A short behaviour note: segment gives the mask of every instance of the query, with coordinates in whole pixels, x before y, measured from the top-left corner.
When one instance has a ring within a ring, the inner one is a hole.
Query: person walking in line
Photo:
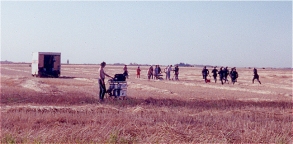
[[[139,66],[138,65],[137,72],[137,78],[140,78],[140,74],[141,70]]]
[[[220,80],[223,86],[223,81],[225,77],[225,70],[224,72],[223,67],[221,67],[218,73],[220,77]]]
[[[123,75],[128,79],[128,74],[127,65],[125,65],[123,69],[124,71]]]
[[[99,80],[98,78],[100,91],[99,94],[99,98],[102,103],[104,99],[104,96],[106,92],[105,81],[104,83],[105,79],[105,76],[112,78],[114,78],[105,73],[104,68],[106,65],[105,61],[104,63],[103,61],[100,65],[100,67],[98,71],[99,73]]]
[[[179,74],[179,69],[178,65],[176,65],[174,70],[175,74],[175,80],[179,80],[178,76]]]
[[[259,81],[259,76],[257,72],[257,69],[255,67],[253,70],[254,76],[252,80],[252,83],[254,83],[254,80],[257,79],[257,80],[261,85],[260,79]]]
[[[233,67],[229,73],[229,77],[231,78],[232,81],[232,77]]]
[[[206,67],[205,65],[202,71],[203,80],[204,78],[206,83],[207,83],[207,76],[209,75],[209,71]]]
[[[217,80],[217,75],[218,71],[215,66],[213,70],[212,70],[214,81],[215,79],[215,84]]]
[[[228,77],[229,73],[228,65],[225,69],[224,67],[224,74],[225,84],[227,81],[229,85]]]
[[[232,68],[231,72],[232,70],[231,75],[231,80],[233,84],[233,86],[236,81],[237,83],[238,73],[239,72],[237,72],[235,67],[233,68]]]
[[[153,66],[150,66],[149,70],[148,68],[148,74],[147,72],[148,78],[149,81],[153,76]]]

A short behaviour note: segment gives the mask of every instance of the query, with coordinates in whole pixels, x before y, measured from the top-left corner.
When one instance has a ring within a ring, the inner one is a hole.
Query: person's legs
[[[102,101],[104,98],[104,96],[106,92],[106,88],[104,84],[102,87]]]
[[[231,78],[231,79],[233,86],[236,80],[233,78]]]
[[[99,95],[99,99],[102,100],[104,99],[104,97],[106,90],[105,86],[102,81],[103,80],[99,79],[99,84],[100,90]]]
[[[217,78],[217,76],[216,75],[213,76],[214,78],[216,84]]]
[[[259,79],[259,75],[256,76],[257,81],[261,84],[260,80]]]
[[[99,99],[103,98],[102,97],[102,90],[103,92],[101,85],[99,86],[100,88],[99,95]]]
[[[220,80],[223,86],[224,83],[223,82],[223,76],[220,76]]]
[[[260,80],[258,79],[260,78],[257,79],[260,84],[261,84]]]

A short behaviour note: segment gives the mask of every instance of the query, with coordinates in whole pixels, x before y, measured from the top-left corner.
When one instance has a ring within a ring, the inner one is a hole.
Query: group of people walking
[[[221,67],[220,70],[217,70],[215,66],[213,70],[212,69],[213,77],[216,84],[217,80],[217,77],[219,73],[220,80],[222,84],[222,85],[227,82],[229,83],[228,76],[230,76],[232,84],[234,84],[236,81],[237,83],[238,73],[236,70],[236,67],[233,67],[229,73],[229,71],[228,67]],[[207,66],[205,66],[202,71],[202,74],[203,78],[207,84],[208,81],[207,77],[209,74],[209,70],[205,67]],[[254,76],[252,80],[252,83],[254,83],[255,78],[261,85],[260,79],[259,81],[259,76],[257,72],[257,70],[255,67],[253,71],[254,72]]]
[[[219,71],[215,66],[211,73],[213,74],[213,77],[216,84],[217,80],[217,77],[219,74],[221,83],[223,84],[227,82],[229,83],[228,77],[229,75],[233,84],[237,82],[238,74],[235,67],[233,67],[230,72],[228,68],[229,67],[221,67]],[[112,78],[114,78],[113,77],[105,73],[104,68],[107,64],[104,62],[102,62],[98,71],[99,73],[99,84],[100,90],[99,97],[101,101],[103,101],[105,93],[106,93],[106,89],[104,79],[105,81],[105,76]],[[163,73],[159,65],[155,65],[155,68],[152,66],[149,67],[148,72],[147,71],[148,80],[153,79],[164,79],[160,76],[164,76],[161,74]],[[164,70],[164,71],[166,75],[166,80],[171,80],[171,72],[173,71],[174,72],[174,76],[172,79],[179,80],[178,76],[179,74],[179,68],[177,64],[174,69],[172,69],[172,65],[168,65]],[[202,71],[202,76],[206,83],[209,82],[208,75],[209,77],[209,71],[205,66]],[[254,68],[253,71],[254,75],[252,81],[253,84],[255,79],[256,80],[261,84],[258,73],[256,68]],[[124,73],[122,74],[127,78],[128,78],[128,74],[127,65],[125,65],[123,69]],[[140,78],[141,69],[138,65],[137,72],[137,78]]]
[[[229,83],[228,76],[232,77],[231,78],[232,83],[235,84],[233,83],[237,82],[238,74],[238,72],[237,72],[235,67],[231,69],[230,73],[228,67],[221,67],[220,70],[217,70],[215,66],[213,70],[212,69],[213,77],[216,84],[217,80],[217,77],[219,73],[221,83],[223,84],[227,82]],[[203,79],[205,79],[206,84],[208,82],[207,77],[209,74],[209,70],[205,67],[207,66],[205,66],[202,71]]]

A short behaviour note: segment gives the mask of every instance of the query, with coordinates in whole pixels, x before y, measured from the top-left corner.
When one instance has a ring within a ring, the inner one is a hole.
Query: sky
[[[187,1],[183,2],[179,1],[81,1],[32,1],[28,2],[22,1],[1,1],[1,61],[26,62],[32,62],[32,52],[61,52],[61,62],[65,64],[68,59],[70,63],[83,64],[98,64],[104,61],[109,64],[118,63],[158,64],[163,65],[175,64],[181,62],[190,64],[239,67],[292,67],[292,1]]]

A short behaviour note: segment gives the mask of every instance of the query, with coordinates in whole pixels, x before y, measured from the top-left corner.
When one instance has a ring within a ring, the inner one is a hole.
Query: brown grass
[[[203,88],[197,89],[190,94],[185,90],[169,85],[170,91],[174,91],[180,95],[173,95],[129,89],[129,97],[125,100],[111,99],[107,99],[104,103],[100,104],[97,99],[97,88],[92,86],[86,81],[76,81],[73,79],[37,79],[37,80],[49,85],[45,91],[38,92],[31,89],[21,87],[21,83],[31,78],[25,77],[17,80],[13,80],[8,77],[1,77],[1,143],[292,143],[292,101],[286,97],[282,97],[279,99],[273,99],[275,96],[259,95],[246,92],[240,92],[241,95],[235,95],[234,91],[219,90],[217,94],[207,89]],[[163,85],[159,82],[137,81],[133,81],[136,83],[140,82],[150,86],[168,89],[168,86]],[[243,101],[238,99],[239,97],[243,98],[247,97],[268,98],[272,97],[271,101],[262,100],[256,101],[247,100]]]

